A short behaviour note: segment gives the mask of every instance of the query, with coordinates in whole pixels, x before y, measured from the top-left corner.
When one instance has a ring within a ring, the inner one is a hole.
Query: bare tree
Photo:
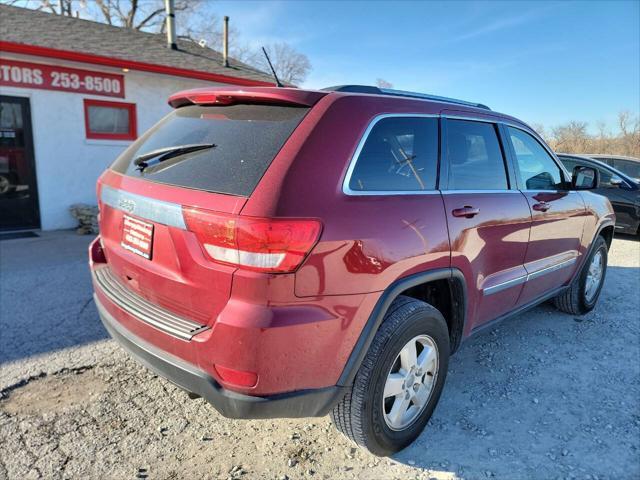
[[[76,16],[120,27],[139,30],[156,31],[163,30],[166,16],[164,0],[0,0],[0,3],[20,6],[66,16]],[[203,0],[175,0],[175,11],[186,15],[196,14]]]
[[[306,79],[311,68],[311,64],[307,56],[299,52],[285,42],[278,42],[265,47],[280,80],[285,83],[295,85],[301,83]],[[222,22],[219,16],[213,15],[202,16],[198,15],[191,15],[185,29],[178,35],[182,38],[189,39],[217,50],[222,50]],[[231,57],[265,72],[271,72],[261,48],[253,48],[243,41],[240,34],[231,21],[229,33],[229,49]]]
[[[555,140],[557,149],[561,151],[570,151],[576,153],[586,153],[587,141],[588,136],[587,131],[588,124],[585,122],[571,121],[564,125],[552,128],[552,134]]]
[[[619,133],[612,134],[603,120],[596,123],[597,134],[590,134],[587,129],[588,123],[573,121],[566,124],[551,128],[551,134],[547,135],[542,125],[535,125],[534,127],[554,150],[570,153],[599,153],[617,155],[626,155],[640,158],[640,117],[628,111],[618,113],[618,127]]]
[[[539,123],[535,123],[531,125],[534,131],[548,143],[550,143],[550,136],[543,124]]]
[[[67,14],[69,10],[69,5],[71,4],[71,0],[0,0],[0,3],[15,6],[37,10],[46,11],[57,14]]]
[[[629,131],[628,132],[631,121],[631,113],[628,111],[621,111],[618,115],[618,125],[623,136],[628,135]]]
[[[0,0],[0,3],[15,4],[28,8],[47,11],[55,14],[72,16],[79,13],[80,17],[120,27],[155,32],[164,32],[166,18],[164,0]],[[177,15],[177,33],[179,38],[189,40],[219,51],[222,46],[222,23],[219,17],[212,13],[202,14],[207,0],[175,0],[175,8]],[[282,82],[289,84],[299,84],[307,78],[311,65],[307,56],[299,52],[287,43],[279,42],[265,47]],[[231,56],[256,68],[266,72],[270,71],[261,50],[251,48],[240,39],[240,34],[232,25],[229,34]]]
[[[596,122],[597,135],[592,140],[593,147],[589,147],[590,150],[604,152],[610,150],[611,142],[611,137],[608,131],[606,123],[602,119]]]
[[[621,137],[623,151],[625,155],[638,156],[640,157],[640,117],[636,116],[635,119],[629,111],[623,111],[618,114],[618,126],[621,133],[620,137]]]
[[[380,88],[391,89],[393,88],[393,84],[384,79],[380,78],[377,78],[376,81],[376,86]]]
[[[94,0],[90,3],[83,2],[86,6],[86,14],[92,18],[111,25],[138,30],[160,31],[164,30],[166,16],[164,0]],[[192,14],[196,12],[200,4],[199,0],[176,0],[175,5],[175,12],[184,15]]]
[[[311,69],[311,63],[306,55],[297,51],[287,43],[279,42],[265,46],[274,68],[280,80],[284,83],[295,85],[303,82],[307,77]],[[261,50],[258,50],[247,56],[245,61],[259,69],[265,71],[270,71],[268,64]]]
[[[181,17],[178,23],[178,34],[179,38],[187,39],[199,44],[215,50],[221,51],[223,42],[223,22],[220,16],[212,12],[202,16],[198,9],[192,14],[188,14],[186,20]],[[249,47],[241,41],[241,37],[239,32],[235,27],[233,21],[231,21],[228,34],[230,42],[229,49],[230,55],[235,58],[241,60],[245,59],[251,53]]]

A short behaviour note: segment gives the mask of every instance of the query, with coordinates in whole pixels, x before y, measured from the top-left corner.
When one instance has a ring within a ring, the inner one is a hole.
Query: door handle
[[[545,212],[550,209],[551,205],[549,203],[542,201],[544,202],[541,202],[534,204],[532,208],[537,211]]]
[[[471,206],[465,206],[462,208],[453,209],[452,214],[455,217],[460,217],[471,218],[479,214],[480,210]]]

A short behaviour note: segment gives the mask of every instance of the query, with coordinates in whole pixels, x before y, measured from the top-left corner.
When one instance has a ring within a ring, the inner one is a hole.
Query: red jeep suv
[[[379,456],[403,449],[421,433],[436,406],[445,381],[449,357],[466,337],[550,298],[563,311],[580,315],[593,309],[603,284],[615,218],[607,198],[588,192],[599,183],[596,170],[580,166],[570,175],[545,143],[527,124],[481,105],[448,98],[360,86],[342,86],[319,91],[284,88],[210,88],[180,92],[168,99],[173,111],[131,145],[99,179],[100,235],[89,247],[97,309],[108,332],[140,362],[188,392],[192,398],[203,397],[228,418],[301,417],[331,415],[338,430]]]

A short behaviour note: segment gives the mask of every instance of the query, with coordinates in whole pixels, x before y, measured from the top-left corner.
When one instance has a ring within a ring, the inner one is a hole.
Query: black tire
[[[400,295],[391,305],[356,375],[352,388],[334,408],[330,416],[338,430],[360,446],[379,456],[387,456],[404,448],[416,439],[428,422],[439,399],[446,377],[450,352],[449,335],[445,320],[439,311],[427,303]],[[401,349],[417,335],[428,335],[436,345],[438,358],[438,369],[433,389],[425,407],[412,423],[402,430],[393,430],[387,426],[383,411],[383,392],[387,376]]]
[[[579,275],[573,281],[568,289],[558,296],[554,298],[554,305],[561,311],[574,315],[583,315],[594,309],[599,297],[605,280],[608,260],[608,250],[606,242],[602,236],[598,236],[594,241],[594,245],[590,254],[582,268]],[[604,270],[597,290],[594,297],[589,301],[586,296],[586,282],[590,264],[593,258],[598,252],[602,252],[604,263]]]

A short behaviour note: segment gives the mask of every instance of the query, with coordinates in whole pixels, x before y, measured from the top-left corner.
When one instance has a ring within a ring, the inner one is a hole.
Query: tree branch
[[[163,12],[164,12],[164,8],[160,8],[152,12],[145,18],[135,26],[135,30],[140,30],[145,27],[148,22],[149,22],[155,17]]]

